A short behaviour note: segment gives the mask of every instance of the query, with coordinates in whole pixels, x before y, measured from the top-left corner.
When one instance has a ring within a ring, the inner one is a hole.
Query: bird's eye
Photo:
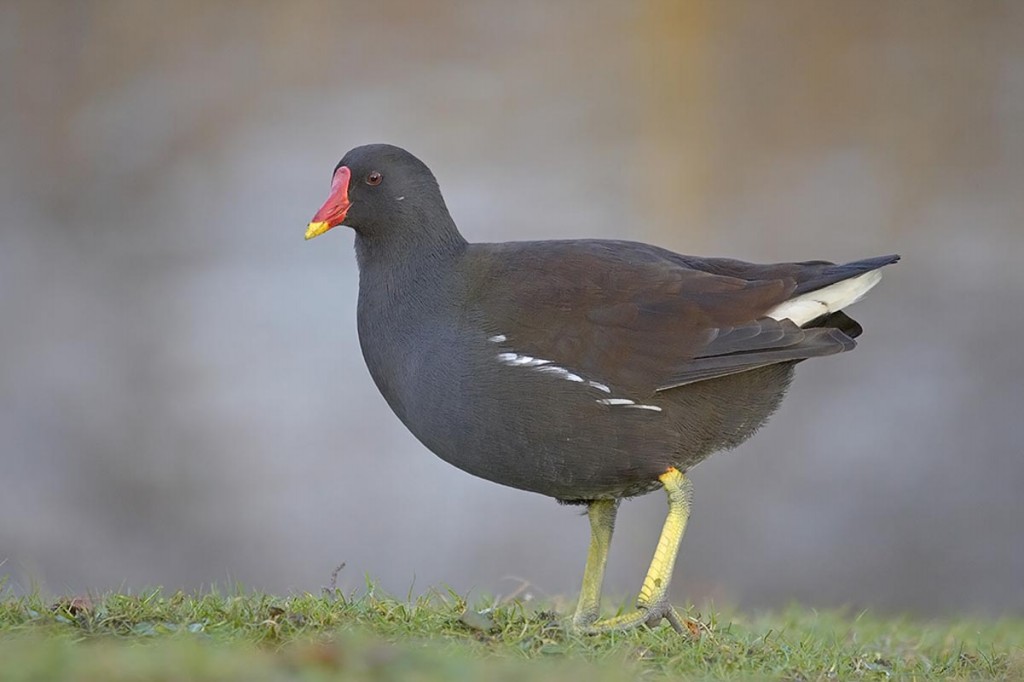
[[[382,174],[378,171],[371,171],[367,176],[365,180],[368,185],[375,186],[380,184],[383,178]]]

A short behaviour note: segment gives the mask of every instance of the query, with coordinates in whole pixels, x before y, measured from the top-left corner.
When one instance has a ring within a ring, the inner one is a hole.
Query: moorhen
[[[564,503],[588,505],[592,536],[573,627],[587,633],[668,622],[679,631],[683,625],[666,598],[675,560],[689,515],[691,487],[684,473],[713,452],[737,446],[753,434],[777,408],[800,360],[851,350],[862,328],[842,311],[879,282],[880,268],[899,260],[895,254],[838,265],[825,261],[767,264],[681,255],[643,243],[608,240],[568,240],[471,244],[463,238],[448,211],[434,176],[425,164],[402,148],[378,143],[351,149],[335,168],[329,197],[308,225],[306,240],[341,224],[353,229],[359,270],[358,333],[363,354],[373,380],[396,415],[429,450],[464,471],[501,484],[550,496]],[[636,612],[604,619],[598,618],[603,574],[619,501],[661,487],[667,492],[669,511],[654,557],[639,594]]]

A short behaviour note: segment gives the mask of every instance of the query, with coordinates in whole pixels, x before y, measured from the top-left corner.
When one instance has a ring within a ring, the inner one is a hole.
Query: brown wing
[[[767,266],[756,266],[759,278],[753,279],[709,273],[689,266],[675,254],[646,245],[623,242],[579,241],[478,245],[469,300],[481,303],[476,309],[488,311],[483,323],[489,334],[504,335],[516,352],[556,363],[593,380],[637,396],[649,395],[655,391],[773,363],[845,350],[853,341],[834,330],[804,330],[791,323],[763,318],[765,312],[790,297],[799,284],[794,276],[764,277]],[[736,261],[728,261],[737,275]]]
[[[753,323],[736,329],[724,330],[724,335],[717,337],[695,357],[664,380],[657,390],[662,391],[703,380],[740,372],[780,362],[834,354],[854,348],[856,344],[853,338],[839,329],[831,327],[805,329],[798,326],[788,319],[779,321],[769,318],[762,318]],[[740,334],[738,338],[732,338],[734,334]]]
[[[678,264],[707,273],[749,280],[775,279],[779,278],[795,280],[796,286],[791,295],[797,295],[816,290],[899,261],[901,256],[895,254],[873,257],[842,264],[819,260],[812,261],[766,264],[757,264],[726,258],[701,258],[677,254],[659,249],[664,257]]]

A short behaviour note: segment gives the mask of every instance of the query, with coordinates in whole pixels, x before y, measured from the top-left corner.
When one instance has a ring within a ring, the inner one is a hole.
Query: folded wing
[[[877,281],[877,272],[856,288],[844,284],[895,260],[891,256],[842,265],[820,262],[760,265],[725,259],[697,259],[643,244],[600,241],[546,242],[544,249],[528,242],[478,246],[484,250],[471,297],[487,302],[488,318],[483,321],[489,333],[505,336],[516,352],[553,362],[632,395],[640,396],[771,364],[832,354],[852,349],[860,327],[838,309],[858,298]],[[787,314],[799,308],[801,315]]]

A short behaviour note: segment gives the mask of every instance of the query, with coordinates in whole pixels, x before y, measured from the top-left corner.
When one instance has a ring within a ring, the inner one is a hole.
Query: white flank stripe
[[[502,334],[492,336],[487,339],[493,343],[501,343],[507,340],[506,336]]]
[[[625,407],[636,409],[641,409],[654,411],[661,412],[663,409],[657,406],[641,404],[637,404],[633,405],[626,405]]]
[[[504,352],[496,355],[495,357],[504,364],[512,366],[535,367],[539,367],[550,364],[551,361],[524,355],[519,355],[512,352]]]
[[[552,374],[571,382],[582,383],[609,394],[612,390],[605,384],[589,380],[562,367],[551,364],[551,361],[526,355],[522,355],[512,352],[502,352],[495,356],[498,361],[506,365],[517,367],[528,367],[533,368],[540,372]],[[610,404],[632,404],[633,401],[626,400],[625,402],[607,403]],[[488,339],[493,341],[499,337],[495,336]],[[504,336],[500,335],[501,340],[505,340]]]
[[[797,296],[782,303],[765,314],[776,320],[789,319],[797,325],[803,325],[820,316],[840,310],[858,301],[880,281],[882,274],[880,270],[876,270]]]
[[[618,398],[610,398],[606,399],[599,399],[595,402],[606,405],[613,406],[630,406],[634,405],[634,401],[628,399]]]

